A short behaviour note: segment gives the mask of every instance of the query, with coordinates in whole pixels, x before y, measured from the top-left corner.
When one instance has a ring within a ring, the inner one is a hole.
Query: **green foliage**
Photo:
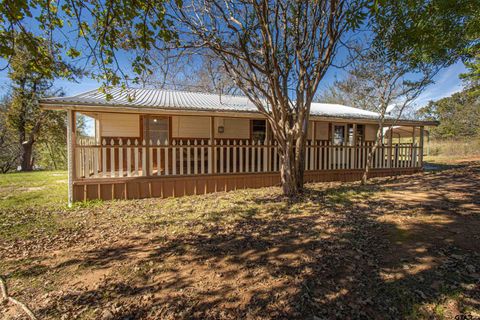
[[[439,121],[439,126],[431,128],[431,133],[432,137],[444,138],[463,137],[471,137],[480,135],[480,103],[479,99],[469,94],[468,90],[462,92],[456,93],[449,97],[436,101],[432,101],[426,106],[417,111],[419,116],[427,120],[432,120]]]
[[[20,153],[19,145],[14,131],[8,124],[6,113],[9,103],[9,95],[3,98],[0,104],[0,169],[0,173],[5,173],[13,170],[17,167]]]
[[[132,63],[133,71],[139,74],[150,66],[151,62],[148,56],[148,51],[157,46],[159,41],[174,39],[175,33],[170,31],[171,21],[165,18],[166,12],[163,1],[151,1],[147,0],[133,1],[123,1],[117,0],[105,2],[101,0],[85,1],[80,0],[42,1],[33,0],[19,1],[8,0],[0,3],[0,56],[9,60],[15,53],[18,46],[23,46],[33,59],[35,67],[47,74],[52,71],[48,67],[44,70],[45,60],[52,59],[58,62],[62,62],[66,59],[82,59],[83,67],[92,66],[90,74],[109,84],[116,85],[122,80],[128,80],[128,76],[123,71],[117,55],[126,51],[132,52],[136,57]],[[73,75],[67,70],[58,70],[65,78]],[[52,40],[47,46],[43,45],[44,39]],[[21,38],[16,37],[21,33],[25,36]]]
[[[461,59],[466,60],[470,59],[478,52],[480,44],[480,13],[478,0],[460,0],[456,1],[440,0],[405,1],[401,0],[388,1],[382,0],[377,7],[371,23],[376,31],[376,39],[388,44],[392,59],[398,59],[399,55],[407,58],[410,63],[415,64],[425,62],[443,64],[447,65]]]
[[[468,70],[466,73],[460,75],[460,78],[465,81],[468,89],[471,96],[480,96],[480,52],[476,54],[475,58],[468,61],[465,64]]]

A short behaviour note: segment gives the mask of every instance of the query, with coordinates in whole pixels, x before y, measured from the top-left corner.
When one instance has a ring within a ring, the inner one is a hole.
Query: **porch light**
[[[224,133],[224,126],[218,126],[218,133]]]

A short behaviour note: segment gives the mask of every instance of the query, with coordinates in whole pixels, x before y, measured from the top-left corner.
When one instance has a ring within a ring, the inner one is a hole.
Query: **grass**
[[[476,157],[480,157],[480,137],[475,138],[461,139],[451,139],[439,140],[433,139],[427,143],[426,141],[425,150],[426,154],[425,161],[440,163],[444,162],[448,163],[460,159],[466,159]]]
[[[67,171],[36,171],[24,173],[24,172],[4,174],[0,174],[0,210],[4,209],[24,209],[36,207],[61,207],[66,205],[67,193]]]

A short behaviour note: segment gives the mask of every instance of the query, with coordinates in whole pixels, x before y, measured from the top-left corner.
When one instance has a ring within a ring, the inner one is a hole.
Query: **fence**
[[[75,153],[75,170],[76,178],[85,179],[160,176],[178,176],[206,174],[263,173],[280,171],[279,147],[276,142],[272,144],[259,141],[241,140],[175,140],[155,143],[131,139],[103,140],[99,146],[92,140],[79,139],[74,147]],[[333,145],[326,141],[307,142],[305,158],[305,170],[339,170],[364,169],[366,164],[368,155],[373,149],[373,143],[363,143],[357,146]],[[372,168],[414,168],[422,166],[421,148],[415,144],[397,144],[392,146],[384,145],[379,146],[373,155]]]

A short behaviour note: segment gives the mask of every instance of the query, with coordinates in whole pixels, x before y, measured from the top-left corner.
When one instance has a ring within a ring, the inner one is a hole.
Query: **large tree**
[[[41,62],[36,58],[31,56],[29,49],[22,45],[18,45],[10,59],[9,68],[9,77],[11,81],[11,99],[8,104],[6,115],[8,124],[17,136],[18,145],[20,146],[20,162],[21,170],[25,171],[29,171],[33,169],[34,161],[34,146],[43,125],[47,122],[48,118],[55,117],[51,112],[41,111],[38,104],[38,100],[47,95],[58,93],[58,91],[53,91],[53,80],[62,75],[73,75],[77,70],[62,62],[56,61],[54,55],[48,56],[49,55],[41,56]],[[21,39],[30,35],[20,34],[16,38]],[[48,41],[39,42],[44,46],[48,45]],[[23,39],[18,41],[23,44]]]
[[[349,30],[358,25],[364,16],[364,12],[360,2],[339,0],[327,1],[297,1],[293,2],[285,0],[273,1],[262,0],[246,1],[211,0],[186,2],[181,6],[172,6],[168,11],[168,18],[174,21],[174,29],[179,36],[177,43],[184,47],[203,48],[218,58],[236,85],[267,119],[279,146],[281,179],[284,195],[295,196],[303,189],[304,158],[305,143],[311,103],[318,86],[331,64],[343,35]]]

